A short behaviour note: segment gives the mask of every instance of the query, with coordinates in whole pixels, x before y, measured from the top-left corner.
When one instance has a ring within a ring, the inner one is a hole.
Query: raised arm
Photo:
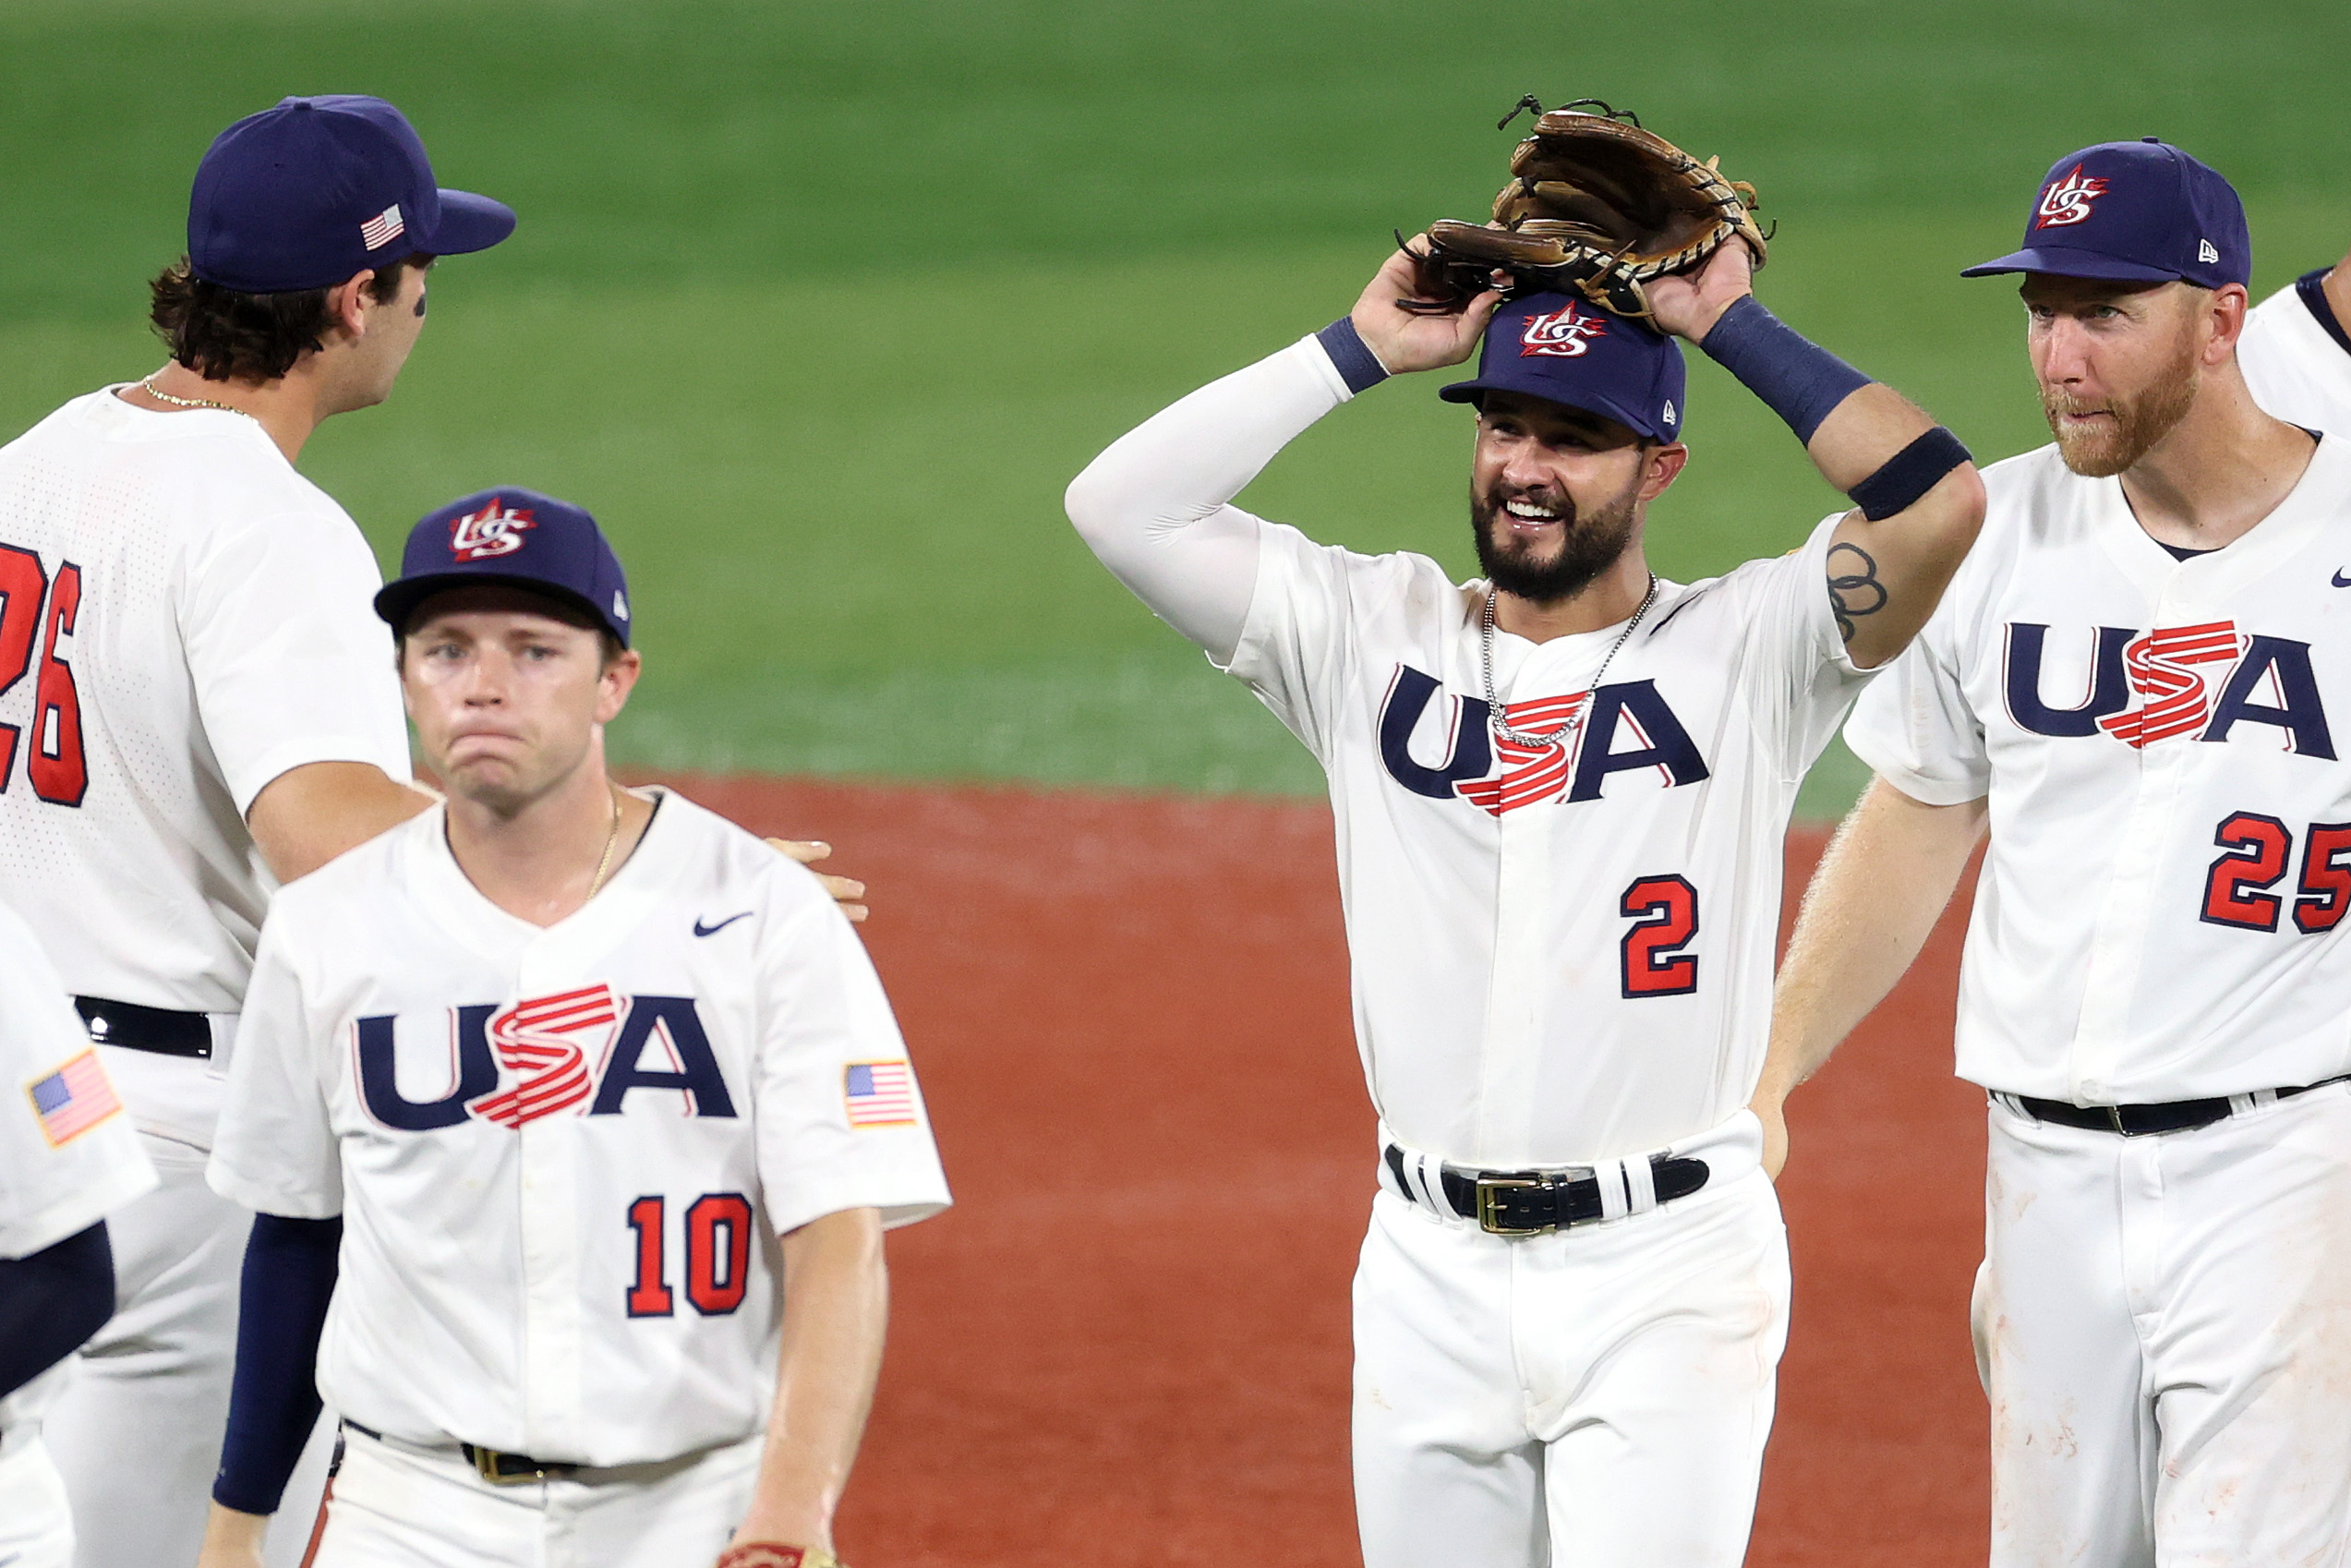
[[[1696,344],[1790,424],[1823,476],[1857,506],[1835,530],[1826,585],[1851,657],[1860,668],[1875,668],[1899,653],[1924,624],[1974,538],[1984,513],[1984,489],[1964,446],[1905,397],[1866,377],[1779,322],[1752,295],[1750,256],[1742,245],[1727,245],[1698,272],[1646,285],[1658,325]]]
[[[1458,363],[1474,348],[1498,297],[1485,295],[1463,316],[1417,318],[1394,308],[1414,291],[1412,264],[1400,253],[1388,259],[1348,316],[1317,334],[1187,396],[1111,445],[1070,484],[1065,499],[1068,517],[1097,557],[1159,616],[1224,664],[1236,650],[1256,581],[1260,522],[1228,504],[1284,446],[1336,406],[1388,375]]]
[[[1985,801],[1979,799],[1950,806],[1926,805],[1877,778],[1841,825],[1807,887],[1777,982],[1770,1045],[1752,1107],[1766,1129],[1766,1168],[1776,1177],[1786,1155],[1784,1102],[1790,1092],[1823,1066],[1839,1043],[1882,1000],[1911,965],[1945,908],[1986,824]]]

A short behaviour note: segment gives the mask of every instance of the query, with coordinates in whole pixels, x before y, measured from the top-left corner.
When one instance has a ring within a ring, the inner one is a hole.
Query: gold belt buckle
[[[571,1471],[574,1467],[567,1465],[550,1466],[537,1465],[532,1469],[502,1474],[498,1467],[500,1461],[525,1457],[474,1445],[473,1454],[477,1473],[488,1483],[494,1486],[511,1486],[537,1483]]]
[[[1545,1188],[1554,1184],[1542,1177],[1481,1176],[1476,1181],[1477,1221],[1481,1230],[1488,1234],[1509,1236],[1546,1234],[1556,1229],[1556,1225],[1513,1226],[1502,1224],[1498,1214],[1499,1193],[1508,1190]]]

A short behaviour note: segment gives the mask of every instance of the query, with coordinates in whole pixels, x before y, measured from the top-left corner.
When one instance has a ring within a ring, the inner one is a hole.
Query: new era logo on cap
[[[2035,228],[2055,228],[2080,223],[2090,218],[2092,203],[2106,192],[2109,181],[2097,177],[2085,177],[2080,163],[2064,178],[2052,182],[2044,191],[2036,210]]]
[[[361,235],[366,248],[370,251],[380,249],[404,233],[405,227],[399,205],[395,202],[379,215],[361,223]]]
[[[471,561],[508,555],[523,547],[522,532],[535,526],[533,512],[527,508],[513,508],[496,497],[486,506],[455,518],[451,525],[451,551],[457,561]]]
[[[2220,259],[2219,252],[2210,240],[2200,238],[2198,254],[2200,261],[2206,264],[2217,264]]]
[[[1582,312],[1572,303],[1561,311],[1529,317],[1522,334],[1521,357],[1545,356],[1580,358],[1589,351],[1590,340],[1607,333],[1606,320],[1597,313]]]

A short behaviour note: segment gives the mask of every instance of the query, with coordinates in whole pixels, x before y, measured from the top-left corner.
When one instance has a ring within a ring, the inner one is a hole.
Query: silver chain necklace
[[[1489,585],[1480,621],[1481,664],[1491,733],[1503,742],[1537,752],[1561,744],[1581,726],[1588,711],[1588,703],[1570,716],[1558,730],[1545,734],[1527,734],[1512,729],[1495,682],[1493,657],[1498,592]],[[1656,598],[1658,582],[1651,572],[1646,595],[1625,627],[1610,645],[1585,689],[1595,693],[1617,653],[1638,627]]]

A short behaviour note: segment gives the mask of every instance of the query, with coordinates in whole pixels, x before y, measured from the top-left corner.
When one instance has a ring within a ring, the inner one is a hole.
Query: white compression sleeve
[[[1228,504],[1284,446],[1351,395],[1329,353],[1311,337],[1193,392],[1134,429],[1099,455],[1068,487],[1065,504],[1071,523],[1106,567],[1163,620],[1223,665],[1232,658],[1242,631],[1258,571],[1260,520]]]

